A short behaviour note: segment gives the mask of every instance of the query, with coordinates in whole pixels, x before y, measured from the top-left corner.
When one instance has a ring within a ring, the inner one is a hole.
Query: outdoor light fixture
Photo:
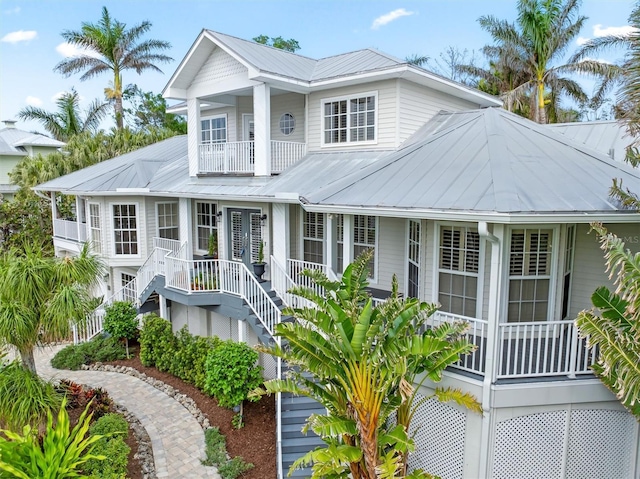
[[[260,216],[261,226],[264,226],[265,222],[267,219],[267,214],[264,214]]]
[[[221,218],[223,213],[222,211],[218,211],[216,214],[217,217],[220,218]]]

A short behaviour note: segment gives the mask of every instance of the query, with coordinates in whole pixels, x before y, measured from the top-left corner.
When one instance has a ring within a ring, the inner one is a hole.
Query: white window
[[[89,206],[89,227],[90,237],[89,237],[93,250],[97,253],[102,253],[101,223],[100,212],[100,204],[90,203]]]
[[[134,255],[138,254],[138,234],[137,229],[136,204],[118,204],[112,206],[113,210],[114,238],[115,255]]]
[[[135,302],[137,298],[136,286],[134,282],[137,276],[125,273],[121,273],[121,284],[123,292],[123,300],[126,301]]]
[[[373,249],[375,252],[376,242],[376,216],[354,215],[353,218],[353,239],[354,243],[353,248],[353,256],[355,260],[364,250]],[[375,254],[374,252],[368,266],[370,278],[376,278],[375,263]]]
[[[222,115],[204,119],[201,120],[201,143],[205,144],[216,143],[223,143],[227,141],[226,115]]]
[[[158,237],[175,240],[179,240],[178,203],[174,202],[169,202],[167,203],[157,203]]]
[[[197,246],[199,250],[208,250],[209,236],[214,233],[217,237],[217,203],[201,202],[196,202],[196,224]]]
[[[295,119],[293,115],[289,113],[284,113],[280,118],[279,122],[279,126],[281,133],[287,136],[291,134],[295,128]]]
[[[543,321],[547,320],[549,312],[550,283],[551,275],[552,229],[519,229],[511,231],[511,240],[509,270],[508,322],[522,322]]]
[[[451,226],[441,225],[440,230],[438,284],[438,300],[443,311],[470,317],[476,317],[479,263],[480,253],[480,241],[478,232],[469,227],[459,226]]]
[[[562,302],[562,319],[568,319],[570,307],[571,283],[574,259],[575,239],[575,225],[571,225],[567,227],[567,230],[564,261],[563,291]]]
[[[327,145],[343,143],[364,142],[374,142],[376,138],[376,113],[377,94],[369,94],[362,96],[323,100],[322,104],[323,114],[323,144]]]
[[[419,298],[419,283],[420,261],[420,221],[409,220],[408,243],[408,248],[407,295],[408,297]]]
[[[315,263],[324,264],[324,254],[325,214],[305,211],[303,222],[303,246],[304,260]]]

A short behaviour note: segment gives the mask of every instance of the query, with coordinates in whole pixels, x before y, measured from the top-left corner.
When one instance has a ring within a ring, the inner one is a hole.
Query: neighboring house
[[[0,195],[5,198],[11,198],[18,189],[17,185],[12,184],[8,174],[18,163],[22,158],[40,153],[44,155],[57,151],[64,143],[40,134],[17,129],[15,126],[15,121],[7,120],[3,122],[5,127],[0,130]]]
[[[637,252],[640,244],[640,215],[622,208],[607,195],[613,177],[621,178],[627,187],[640,192],[640,172],[610,158],[604,143],[586,145],[498,108],[496,99],[371,49],[315,60],[206,30],[201,33],[165,89],[165,96],[187,102],[189,135],[175,137],[38,186],[38,190],[76,196],[84,218],[65,227],[80,229],[109,264],[108,286],[113,297],[138,300],[142,310],[157,310],[178,329],[186,324],[193,333],[255,342],[272,340],[271,331],[281,317],[279,304],[295,301],[286,291],[295,284],[305,284],[300,271],[312,267],[339,276],[345,265],[366,248],[376,250],[371,265],[371,293],[378,299],[389,294],[393,274],[397,274],[401,292],[443,305],[431,321],[469,321],[469,337],[479,348],[447,371],[442,383],[474,393],[485,408],[483,416],[428,400],[415,415],[417,449],[410,464],[446,478],[638,477],[638,424],[589,370],[597,352],[587,350],[572,321],[580,310],[590,307],[590,295],[600,284],[609,284],[601,251],[593,235],[588,235],[590,221],[603,221]],[[278,429],[279,462],[285,468],[315,441],[299,436],[300,414],[291,398],[281,400],[282,417]],[[268,281],[260,284],[250,272],[263,242]],[[78,251],[81,243],[60,236],[60,224],[53,241],[59,254]],[[203,260],[210,234],[217,234],[219,260]],[[273,359],[261,357],[268,376],[280,374]],[[90,335],[100,328],[100,311],[92,319]]]

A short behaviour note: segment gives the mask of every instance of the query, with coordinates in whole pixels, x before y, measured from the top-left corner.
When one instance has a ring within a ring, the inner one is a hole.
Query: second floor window
[[[157,205],[158,237],[167,239],[178,240],[179,238],[178,209],[178,203],[171,202],[169,203],[157,203]]]
[[[90,203],[89,206],[89,223],[90,239],[93,250],[97,253],[102,253],[101,225],[100,212],[100,204]]]
[[[201,143],[205,144],[216,143],[223,143],[227,141],[227,137],[226,116],[219,116],[201,120]]]
[[[326,145],[333,144],[359,142],[376,141],[376,95],[370,95],[366,96],[327,100],[323,102],[323,127],[324,137],[322,142]]]
[[[119,204],[113,206],[114,241],[115,255],[134,255],[138,254],[138,238],[137,229],[136,204]]]

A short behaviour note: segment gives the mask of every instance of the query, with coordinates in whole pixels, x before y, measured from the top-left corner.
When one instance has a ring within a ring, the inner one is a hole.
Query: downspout
[[[492,396],[491,389],[495,377],[497,353],[498,355],[497,341],[499,317],[499,306],[501,295],[502,255],[500,238],[489,231],[488,222],[478,222],[478,230],[479,236],[491,244],[491,263],[490,270],[487,339],[484,376],[481,401],[483,412],[481,432],[480,455],[478,477],[489,477],[489,454],[493,449],[490,443],[492,422],[490,413]],[[499,234],[502,238],[503,225],[494,225],[494,230],[499,230]]]

